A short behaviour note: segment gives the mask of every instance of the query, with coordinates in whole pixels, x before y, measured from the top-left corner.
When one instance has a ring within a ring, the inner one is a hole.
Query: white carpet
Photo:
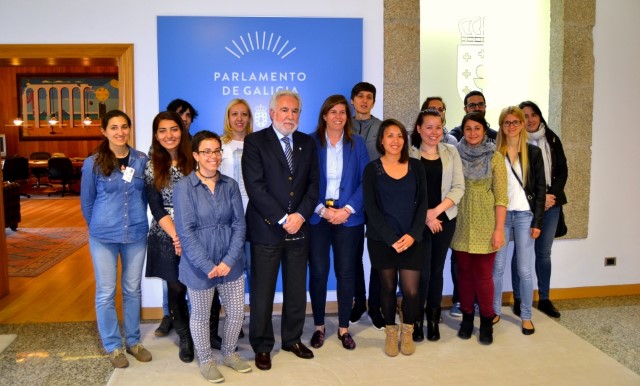
[[[224,366],[219,366],[228,383],[240,385],[256,384],[273,385],[424,385],[428,384],[443,385],[547,385],[551,384],[574,385],[640,385],[640,377],[543,314],[534,309],[535,335],[525,337],[520,331],[520,323],[505,306],[502,321],[494,327],[494,343],[489,346],[481,346],[477,340],[479,320],[476,316],[474,335],[470,340],[461,340],[456,335],[460,320],[443,313],[444,323],[440,325],[441,340],[437,342],[424,341],[418,344],[414,355],[391,358],[383,354],[384,332],[375,330],[366,318],[350,328],[358,347],[352,351],[344,350],[336,336],[337,317],[327,318],[327,334],[324,346],[314,352],[316,358],[309,360],[299,359],[292,354],[281,350],[277,342],[272,355],[273,368],[269,371],[260,371],[254,367],[253,354],[246,337],[239,340],[239,354],[250,361],[254,371],[242,375]],[[108,385],[209,385],[199,373],[197,360],[190,364],[184,364],[178,359],[175,332],[164,338],[156,338],[153,333],[157,325],[143,324],[143,343],[154,355],[151,363],[138,363],[130,355],[130,368],[115,370]],[[313,331],[312,318],[307,318],[302,341],[307,345]],[[281,321],[277,316],[274,320],[277,340]]]
[[[5,335],[0,335],[0,353],[1,353],[14,341],[17,336],[18,335],[12,334],[9,334]]]

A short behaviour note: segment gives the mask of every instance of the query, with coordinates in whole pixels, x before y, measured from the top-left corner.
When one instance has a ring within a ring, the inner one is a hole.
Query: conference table
[[[35,175],[34,170],[42,170],[46,176],[46,171],[48,168],[48,160],[29,160],[30,175]],[[83,165],[85,158],[83,157],[70,157],[74,171],[77,175],[81,175],[81,169]],[[40,180],[38,177],[35,187],[38,188],[41,186]],[[48,184],[41,184],[44,185],[50,185]]]

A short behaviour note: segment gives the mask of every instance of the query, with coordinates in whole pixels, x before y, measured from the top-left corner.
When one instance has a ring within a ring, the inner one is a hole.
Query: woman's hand
[[[351,213],[348,209],[344,208],[336,209],[331,208],[332,210],[333,216],[330,220],[326,220],[332,224],[337,225],[338,225],[342,224],[346,222]]]
[[[404,234],[399,240],[395,242],[392,246],[396,251],[397,253],[401,253],[405,251],[413,245],[415,241],[413,237],[407,234]]]
[[[537,228],[531,228],[531,238],[536,239],[540,236],[541,230]]]
[[[492,246],[495,250],[499,249],[503,246],[504,242],[504,228],[502,227],[503,228],[494,230],[492,237]]]
[[[174,249],[175,247],[175,253],[177,256],[181,256],[181,246],[179,238],[177,234],[172,238]]]
[[[230,271],[230,267],[223,262],[218,265],[218,266],[214,267],[210,273],[209,272],[208,276],[211,280],[212,278],[226,276]]]
[[[442,221],[441,221],[436,218],[436,219],[431,220],[427,220],[426,224],[430,231],[434,234],[441,232],[443,230],[442,225]]]
[[[556,196],[552,194],[546,194],[545,201],[545,211],[549,209],[555,205],[556,201]]]
[[[434,208],[427,210],[426,223],[428,226],[428,222],[434,220],[438,219],[436,218],[441,214]]]

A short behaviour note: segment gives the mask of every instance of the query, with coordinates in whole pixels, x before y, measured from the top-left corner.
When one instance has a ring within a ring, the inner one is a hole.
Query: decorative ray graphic
[[[282,59],[284,59],[298,49],[297,47],[287,48],[290,42],[289,40],[285,40],[283,44],[281,45],[282,36],[271,32],[263,31],[261,36],[258,30],[253,33],[247,31],[246,36],[241,35],[236,39],[232,39],[230,44],[225,46],[225,50],[238,59],[252,51],[266,51],[271,52]],[[237,42],[238,39],[240,43]]]

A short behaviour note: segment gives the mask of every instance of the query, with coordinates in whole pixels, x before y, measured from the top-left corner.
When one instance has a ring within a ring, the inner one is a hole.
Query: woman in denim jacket
[[[124,338],[127,352],[143,363],[152,360],[151,355],[140,343],[141,280],[146,248],[146,237],[148,232],[147,201],[144,189],[144,170],[147,160],[147,155],[128,146],[131,123],[130,119],[123,111],[111,110],[102,119],[101,130],[104,138],[93,154],[85,160],[82,170],[81,193],[81,208],[89,230],[89,245],[93,263],[96,283],[96,310],[99,333],[113,367],[122,368],[129,364],[124,352],[115,304],[118,258],[119,254],[122,266],[121,281],[123,297]]]

